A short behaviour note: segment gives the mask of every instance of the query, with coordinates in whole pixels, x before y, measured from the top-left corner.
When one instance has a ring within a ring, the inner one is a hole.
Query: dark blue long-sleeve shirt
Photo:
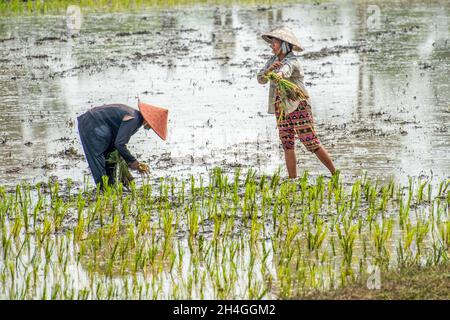
[[[136,159],[129,151],[126,145],[129,141],[132,135],[139,129],[143,122],[143,118],[139,111],[123,104],[111,104],[93,108],[87,112],[91,117],[92,125],[93,133],[99,138],[92,142],[96,144],[96,149],[104,152],[117,149],[124,160],[128,163],[134,162]],[[134,118],[126,121],[122,119],[127,115]]]

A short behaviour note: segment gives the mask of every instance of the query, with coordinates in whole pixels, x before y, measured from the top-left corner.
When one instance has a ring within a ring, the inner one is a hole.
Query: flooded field
[[[65,14],[0,15],[0,237],[0,297],[8,299],[29,298],[236,298],[265,299],[297,297],[312,290],[327,290],[382,269],[448,263],[450,236],[449,214],[450,130],[450,49],[449,36],[450,8],[442,1],[376,2],[380,20],[376,20],[364,1],[259,4],[243,4],[146,7],[139,10],[106,13],[83,11],[83,22],[79,35],[70,37]],[[271,53],[260,34],[282,24],[290,26],[306,48],[301,57],[319,136],[342,175],[331,178],[318,160],[297,142],[297,157],[302,178],[288,182],[274,116],[267,114],[268,87],[257,84],[256,75]],[[170,109],[168,141],[163,143],[156,135],[138,131],[128,145],[131,152],[150,165],[150,180],[139,178],[130,194],[114,188],[97,197],[76,129],[76,117],[93,106],[121,102],[137,108],[137,99]]]
[[[168,108],[170,112],[168,143],[159,142],[156,135],[148,137],[140,131],[131,139],[130,150],[149,163],[155,177],[203,173],[216,165],[252,167],[269,174],[284,164],[274,117],[266,113],[268,87],[259,85],[254,77],[270,54],[270,49],[260,37],[261,33],[279,24],[290,24],[306,48],[302,61],[306,74],[305,81],[312,97],[313,109],[320,138],[345,176],[360,175],[366,169],[372,177],[394,176],[405,181],[407,175],[447,176],[450,171],[449,94],[449,8],[427,0],[426,5],[414,2],[408,7],[380,2],[381,18],[380,31],[367,31],[367,6],[353,2],[296,5],[263,7],[247,6],[195,6],[176,9],[150,8],[140,13],[84,14],[80,37],[68,38],[65,16],[0,17],[1,61],[0,82],[2,89],[0,98],[2,131],[1,136],[0,183],[14,185],[20,180],[36,182],[51,176],[83,182],[83,173],[88,173],[75,125],[76,117],[91,107],[107,103],[124,103],[137,108],[136,98]],[[319,162],[299,145],[299,167],[316,174],[326,172]]]

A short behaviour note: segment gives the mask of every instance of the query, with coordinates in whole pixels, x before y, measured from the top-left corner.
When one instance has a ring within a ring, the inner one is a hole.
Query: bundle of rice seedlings
[[[281,105],[282,107],[279,120],[283,117],[283,113],[286,111],[286,107],[284,103],[285,99],[296,101],[306,101],[309,97],[308,93],[301,88],[297,85],[283,78],[275,72],[272,71],[267,74],[266,78],[271,81],[277,84],[277,86],[281,95],[282,101]]]
[[[124,159],[122,158],[117,150],[115,150],[115,151],[111,153],[106,161],[107,163],[111,164],[115,164],[116,169],[114,173],[116,180],[116,181],[120,181],[123,185],[123,186],[128,187],[130,184],[134,179],[134,178],[130,172],[129,169],[128,165]]]
[[[309,95],[301,88],[295,84],[283,78],[276,73],[272,71],[267,74],[266,78],[276,83],[282,94],[285,94],[289,99],[293,100],[297,100],[301,101],[309,99]]]

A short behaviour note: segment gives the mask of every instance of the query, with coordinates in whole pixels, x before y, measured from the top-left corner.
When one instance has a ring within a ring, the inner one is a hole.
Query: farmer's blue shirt
[[[126,145],[129,141],[132,135],[136,133],[143,123],[143,118],[139,111],[123,104],[111,104],[93,108],[86,112],[87,117],[84,121],[85,128],[82,130],[92,130],[89,132],[83,132],[91,137],[90,142],[95,144],[95,149],[100,153],[110,152],[116,149],[127,163],[133,163],[136,159],[129,151]],[[133,118],[126,121],[122,119],[127,115]]]

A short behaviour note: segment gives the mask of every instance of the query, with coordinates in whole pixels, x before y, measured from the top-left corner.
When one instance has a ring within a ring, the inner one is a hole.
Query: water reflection
[[[235,56],[236,38],[236,33],[237,31],[234,27],[233,22],[235,18],[234,16],[235,14],[232,7],[216,7],[213,13],[212,33],[211,31],[213,51],[212,58],[217,60],[221,67],[226,67],[228,61],[231,57]]]

